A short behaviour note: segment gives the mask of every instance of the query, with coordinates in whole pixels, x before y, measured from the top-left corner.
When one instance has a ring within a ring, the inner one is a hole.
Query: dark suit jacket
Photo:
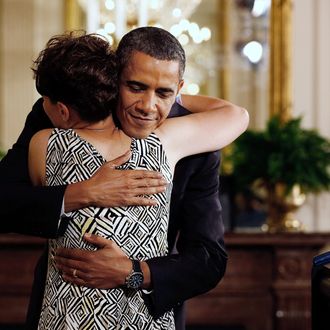
[[[153,287],[153,293],[147,297],[153,316],[158,317],[171,308],[175,308],[177,312],[177,329],[184,329],[184,325],[181,308],[184,301],[198,294],[204,293],[214,287],[224,275],[227,259],[223,241],[223,226],[221,218],[221,209],[218,192],[218,171],[220,160],[219,152],[195,155],[185,158],[177,164],[174,177],[168,238],[170,251],[176,247],[177,252],[165,257],[154,258],[148,261],[151,272]],[[31,187],[27,167],[28,144],[34,133],[43,128],[51,127],[51,123],[42,110],[42,101],[40,98],[36,103],[27,118],[24,129],[16,143],[0,164],[0,213],[1,219],[11,219],[3,222],[2,232],[13,232],[51,238],[57,237],[60,231],[65,229],[65,221],[61,222],[63,228],[58,229],[58,223],[65,187]],[[34,286],[31,298],[28,316],[28,329],[34,329],[39,316],[47,265],[45,255],[39,262],[36,269]],[[180,115],[185,113],[177,104],[173,111],[173,115]]]
[[[311,310],[312,330],[330,330],[330,321],[329,317],[330,311],[330,292],[329,288],[330,270],[326,265],[330,262],[330,253],[327,252],[314,257],[311,276]],[[316,263],[316,260],[320,257],[323,259],[319,259]]]

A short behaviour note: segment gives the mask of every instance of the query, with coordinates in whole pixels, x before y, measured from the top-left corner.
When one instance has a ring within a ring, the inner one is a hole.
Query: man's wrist
[[[135,290],[142,288],[143,280],[143,275],[140,263],[140,261],[136,260],[131,260],[132,268],[130,272],[126,277],[125,280],[125,284],[127,288],[132,289],[137,289]]]
[[[145,261],[140,261],[140,265],[143,276],[143,282],[141,286],[142,289],[151,290],[152,288],[151,284],[151,280],[150,269],[148,265]],[[126,280],[127,278],[131,273],[133,269],[132,265],[132,261],[129,259],[125,259],[125,263],[127,263],[128,260],[130,264],[129,269],[130,270],[126,270],[123,275],[124,277],[123,281],[125,284],[126,286]],[[122,268],[126,268],[126,265],[125,267]]]
[[[65,212],[71,212],[71,211],[90,206],[93,204],[92,197],[90,193],[88,182],[88,180],[87,180],[79,182],[75,183],[74,183],[67,186],[64,196],[64,202]]]

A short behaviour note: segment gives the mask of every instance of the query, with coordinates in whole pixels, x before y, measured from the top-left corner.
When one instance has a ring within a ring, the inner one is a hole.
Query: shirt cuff
[[[63,235],[67,227],[68,223],[70,220],[71,219],[69,214],[67,213],[65,213],[64,198],[63,198],[61,210],[60,217],[58,223],[58,234],[59,236]]]
[[[149,295],[153,293],[153,292],[152,288],[151,290],[146,289],[142,289],[142,292],[147,295]]]
[[[65,211],[64,203],[64,199],[63,197],[61,210],[60,217],[58,224],[58,229],[59,229],[61,224],[62,218],[66,216]]]

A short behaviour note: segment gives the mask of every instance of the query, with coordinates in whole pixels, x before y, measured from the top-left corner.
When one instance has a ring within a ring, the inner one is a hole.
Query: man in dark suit
[[[221,209],[218,197],[218,182],[219,152],[188,157],[177,164],[175,172],[168,237],[170,251],[176,246],[177,251],[167,256],[147,260],[151,281],[151,291],[145,295],[149,303],[151,313],[156,317],[171,308],[180,308],[185,300],[209,290],[219,282],[225,271],[227,257],[223,246],[223,227],[221,219]],[[28,144],[34,133],[52,125],[42,109],[42,100],[38,100],[28,116],[24,129],[17,142],[0,164],[0,188],[1,218],[11,220],[3,222],[2,232],[15,232],[46,237],[56,237],[64,231],[67,219],[63,218],[59,221],[64,200],[66,210],[87,205],[92,201],[82,198],[83,190],[76,191],[70,187],[32,187],[29,178],[27,166]],[[125,191],[127,179],[134,174],[121,172],[106,164],[87,185],[98,196],[92,203],[99,206],[109,206],[130,205],[148,203],[147,199],[142,200],[138,197],[141,193],[139,189],[130,191],[131,195],[124,200],[116,194],[105,194],[105,189],[115,192]],[[104,274],[112,267],[111,247],[103,246],[92,253],[85,251],[62,251],[62,272],[72,264],[77,256],[88,265],[99,260],[105,260]],[[40,313],[42,290],[34,290],[30,306],[29,321],[29,328],[33,329]],[[145,193],[150,194],[160,189],[161,184],[151,173],[149,177],[141,177],[139,187],[143,187]],[[45,258],[36,269],[36,287],[40,287],[40,281],[44,282],[46,266]],[[89,274],[90,282],[85,281],[86,285],[97,287],[101,284],[93,284],[93,271],[86,266],[86,270]],[[176,103],[172,111],[174,115],[182,115],[185,111]],[[177,329],[183,328],[182,314],[177,313]],[[111,287],[111,280],[104,275],[103,287]],[[91,240],[98,244],[97,238],[92,236]],[[79,278],[72,277],[71,282],[79,281]]]

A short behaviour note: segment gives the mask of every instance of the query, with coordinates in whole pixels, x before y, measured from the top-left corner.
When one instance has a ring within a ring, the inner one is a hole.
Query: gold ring
[[[78,276],[77,275],[77,271],[75,268],[73,271],[73,277],[77,278]]]

